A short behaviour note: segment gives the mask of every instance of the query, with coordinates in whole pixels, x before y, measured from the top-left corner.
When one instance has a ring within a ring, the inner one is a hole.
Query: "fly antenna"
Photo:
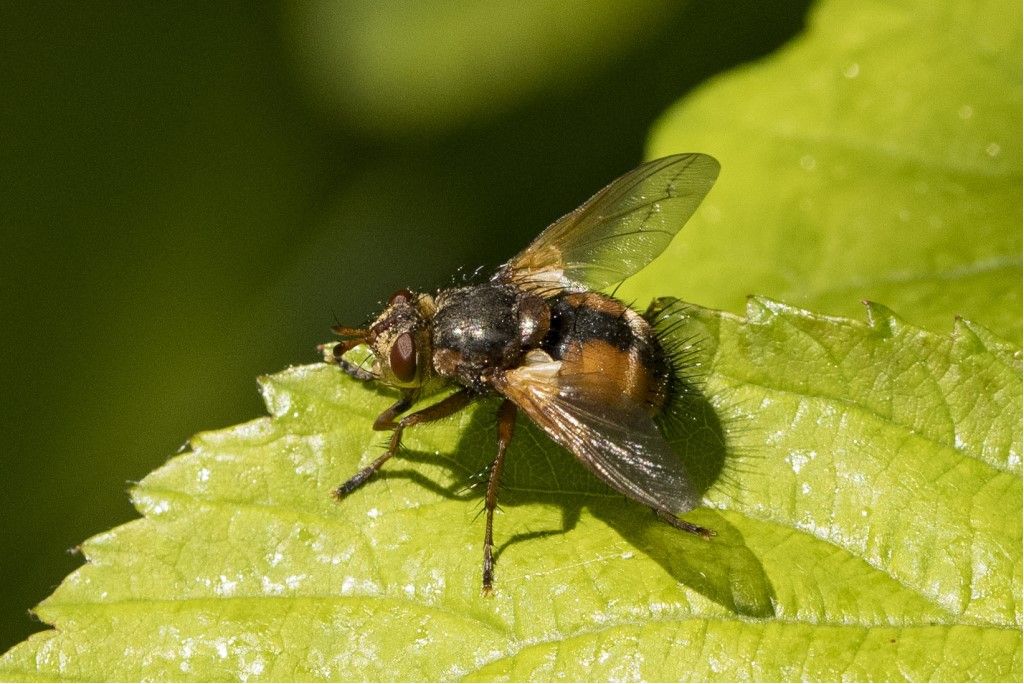
[[[339,325],[334,325],[330,327],[334,333],[344,338],[358,338],[361,340],[366,338],[368,331],[363,328],[355,328]]]

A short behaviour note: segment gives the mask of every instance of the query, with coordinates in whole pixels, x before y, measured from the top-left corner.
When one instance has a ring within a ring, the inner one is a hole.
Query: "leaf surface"
[[[666,292],[709,306],[738,310],[747,294],[763,294],[820,312],[856,316],[859,300],[883,301],[915,323],[942,332],[956,314],[968,317],[1015,341],[1021,335],[1021,3],[1002,0],[933,3],[928,0],[827,0],[814,7],[807,32],[763,61],[717,77],[670,109],[654,129],[648,151],[649,158],[690,151],[712,154],[723,164],[719,180],[697,215],[655,266],[633,277],[621,290],[627,298]],[[665,290],[666,276],[677,289]]]
[[[405,457],[339,505],[328,490],[380,452],[381,438],[368,427],[390,400],[323,365],[296,367],[261,381],[271,417],[194,437],[191,449],[137,484],[131,496],[144,517],[85,542],[87,560],[37,610],[56,630],[35,635],[0,660],[0,677],[39,679],[405,680],[412,679],[964,679],[1017,680],[1021,673],[1021,396],[1019,352],[966,321],[943,337],[907,325],[880,306],[872,306],[868,324],[816,315],[754,298],[744,318],[672,302],[677,338],[701,340],[690,356],[704,394],[679,415],[679,450],[695,470],[714,469],[717,443],[725,466],[690,519],[720,533],[710,542],[679,533],[603,486],[529,424],[520,424],[511,450],[496,525],[500,553],[495,597],[479,595],[482,527],[480,494],[461,490],[494,454],[493,401],[439,424],[409,430]]]

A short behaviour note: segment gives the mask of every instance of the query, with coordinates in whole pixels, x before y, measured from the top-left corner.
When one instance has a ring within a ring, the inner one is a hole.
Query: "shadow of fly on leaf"
[[[688,465],[669,441],[668,428],[687,408],[694,415],[697,340],[676,334],[684,321],[665,300],[657,300],[643,314],[600,290],[616,285],[662,253],[711,188],[719,172],[719,162],[704,154],[680,154],[648,162],[612,182],[575,210],[556,221],[485,282],[440,290],[433,294],[399,290],[390,297],[383,311],[366,328],[333,327],[345,341],[322,347],[325,358],[356,379],[397,388],[401,396],[375,419],[372,429],[391,433],[382,455],[335,489],[335,497],[342,500],[375,476],[399,450],[404,429],[450,416],[483,399],[498,396],[496,452],[486,471],[482,588],[485,595],[493,590],[496,558],[493,529],[503,471],[519,411],[615,491],[650,508],[661,522],[707,543],[717,532],[678,516],[698,507],[703,491],[721,468],[722,454],[706,453],[698,469]],[[370,349],[369,365],[352,363],[345,354],[364,343]],[[414,404],[447,388],[455,390],[426,407],[410,412]]]

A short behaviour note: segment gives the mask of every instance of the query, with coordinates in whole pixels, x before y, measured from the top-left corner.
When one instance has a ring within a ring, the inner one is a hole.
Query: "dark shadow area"
[[[739,615],[762,618],[774,616],[774,590],[759,560],[745,544],[742,535],[717,512],[707,509],[699,509],[686,515],[685,519],[715,531],[716,535],[710,541],[681,532],[660,521],[632,501],[602,501],[587,504],[592,513],[620,533],[627,542],[659,564],[677,581]]]
[[[746,546],[741,534],[717,512],[701,508],[682,516],[687,520],[713,530],[717,535],[709,540],[679,531],[661,521],[645,506],[614,494],[570,454],[554,444],[522,414],[509,450],[498,505],[507,510],[511,519],[517,506],[541,503],[562,508],[562,520],[560,528],[525,532],[502,539],[501,530],[497,530],[497,559],[514,554],[516,545],[540,538],[572,534],[584,507],[618,532],[626,542],[658,563],[676,580],[740,615],[763,618],[774,614],[774,591],[757,557]],[[403,450],[399,457],[404,460],[435,465],[439,462],[451,472],[450,484],[435,483],[417,471],[395,467],[382,469],[380,479],[406,478],[441,496],[469,502],[481,502],[486,482],[479,477],[495,454],[497,398],[483,400],[453,453],[440,455]],[[711,404],[692,383],[665,420],[665,434],[689,469],[699,492],[707,491],[721,472],[727,456],[726,436]],[[481,452],[480,443],[493,446]]]

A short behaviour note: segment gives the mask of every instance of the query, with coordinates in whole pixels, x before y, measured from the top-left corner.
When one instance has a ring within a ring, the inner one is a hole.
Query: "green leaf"
[[[1021,353],[973,324],[960,320],[950,336],[914,329],[880,306],[870,306],[868,324],[814,315],[762,299],[752,299],[745,318],[662,300],[677,340],[701,340],[686,350],[703,394],[689,398],[674,427],[681,454],[699,471],[724,453],[724,470],[705,494],[706,507],[685,516],[720,533],[708,542],[657,523],[649,511],[610,492],[523,420],[510,451],[496,528],[500,554],[495,597],[480,596],[482,525],[479,494],[461,489],[494,456],[494,403],[408,432],[407,451],[377,479],[339,504],[329,497],[330,489],[380,452],[380,434],[370,431],[371,420],[393,400],[322,364],[295,368],[261,380],[271,417],[193,438],[190,450],[139,482],[131,494],[144,518],[95,537],[81,546],[87,560],[36,611],[56,629],[35,635],[0,659],[0,678],[11,679],[163,680],[756,679],[1020,680],[1021,673]]]
[[[827,0],[815,6],[807,32],[763,61],[718,77],[673,107],[655,127],[648,150],[650,157],[697,150],[715,155],[722,163],[721,177],[696,217],[657,264],[623,286],[626,297],[668,292],[710,306],[736,310],[747,295],[757,292],[818,311],[855,316],[859,300],[883,301],[918,324],[943,332],[955,314],[969,317],[1012,341],[1021,335],[1021,3],[1008,0],[936,3],[929,0]],[[665,290],[665,273],[669,273],[675,289]]]
[[[131,496],[144,517],[83,543],[87,562],[36,609],[56,629],[35,635],[0,658],[0,677],[8,679],[543,679],[1014,680],[1021,679],[1021,361],[1019,348],[963,319],[946,335],[953,313],[962,312],[1015,340],[1020,330],[1020,7],[1004,4],[822,2],[806,35],[763,63],[719,79],[665,117],[652,145],[655,155],[684,149],[711,152],[723,161],[723,177],[682,241],[621,291],[643,303],[653,293],[671,292],[725,307],[758,290],[848,315],[859,297],[883,298],[928,329],[914,327],[872,304],[866,324],[808,313],[761,298],[749,300],[745,318],[672,303],[677,335],[700,380],[701,395],[689,396],[665,428],[705,490],[706,506],[685,517],[719,532],[710,542],[678,533],[604,487],[522,420],[509,455],[496,532],[500,550],[496,596],[480,597],[480,493],[463,490],[494,454],[493,401],[439,424],[410,430],[402,459],[340,505],[328,498],[329,489],[381,452],[381,436],[369,424],[394,397],[356,384],[324,365],[295,368],[261,381],[271,417],[193,438],[192,448],[135,486]]]

